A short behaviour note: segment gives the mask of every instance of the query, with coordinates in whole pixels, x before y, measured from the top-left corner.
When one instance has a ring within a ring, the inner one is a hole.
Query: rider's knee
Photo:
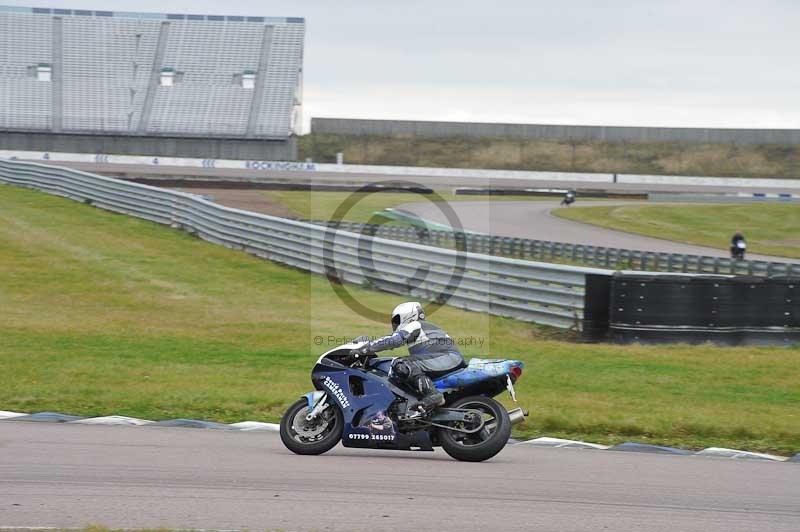
[[[392,370],[391,372],[392,376],[400,380],[407,380],[411,376],[413,371],[411,366],[406,360],[402,358],[398,358],[393,361],[392,366]]]

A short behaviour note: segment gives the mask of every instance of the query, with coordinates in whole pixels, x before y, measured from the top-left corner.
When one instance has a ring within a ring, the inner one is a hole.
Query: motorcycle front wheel
[[[305,419],[309,412],[307,400],[304,398],[291,405],[282,418],[280,425],[280,437],[285,446],[294,453],[302,455],[316,455],[324,453],[333,448],[341,440],[344,424],[344,420],[341,410],[334,405],[330,405],[318,415],[316,419],[309,421]]]
[[[466,433],[453,430],[440,429],[440,434],[442,446],[446,453],[457,460],[475,462],[484,461],[494,456],[504,448],[511,434],[511,422],[505,408],[498,402],[492,398],[481,396],[473,396],[460,399],[449,406],[450,408],[467,409],[479,412],[483,420],[483,429],[473,433]],[[463,425],[455,427],[470,430],[471,426]]]

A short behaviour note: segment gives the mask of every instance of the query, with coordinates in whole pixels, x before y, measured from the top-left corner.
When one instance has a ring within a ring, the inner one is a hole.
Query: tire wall
[[[607,340],[609,332],[609,319],[611,284],[613,277],[609,275],[587,274],[586,278],[584,304],[582,335],[584,341],[593,342]]]
[[[789,344],[800,343],[800,278],[785,278],[615,274],[610,282],[609,307],[609,338],[619,342],[664,343],[668,342],[701,343],[707,341],[726,345]]]

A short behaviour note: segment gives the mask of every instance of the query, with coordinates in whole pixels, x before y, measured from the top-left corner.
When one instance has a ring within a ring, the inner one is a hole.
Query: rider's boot
[[[395,383],[412,387],[419,393],[420,399],[418,402],[409,404],[407,408],[407,418],[417,418],[431,411],[437,407],[443,405],[445,401],[443,396],[436,388],[430,377],[426,375],[418,364],[404,357],[396,359],[393,363],[390,378]]]
[[[445,404],[445,400],[443,394],[438,391],[429,376],[423,374],[416,378],[416,386],[421,396],[420,401],[411,407],[426,413],[428,413],[436,408]]]

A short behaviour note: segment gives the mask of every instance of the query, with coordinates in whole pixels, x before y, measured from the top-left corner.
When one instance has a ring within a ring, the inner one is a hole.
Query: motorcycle
[[[731,246],[731,258],[737,260],[744,260],[745,253],[746,249],[746,243],[742,240],[738,240],[735,245]]]
[[[570,192],[567,192],[562,200],[560,205],[569,207],[571,204],[575,202],[576,196],[574,192],[572,191],[568,191]]]
[[[318,455],[326,452],[341,442],[346,447],[399,450],[433,451],[434,447],[441,446],[447,454],[458,460],[476,462],[487,460],[501,451],[509,440],[512,425],[522,422],[527,414],[519,407],[508,411],[494,397],[506,390],[516,403],[515,381],[520,378],[524,365],[522,361],[504,360],[471,359],[466,367],[432,377],[436,388],[445,395],[446,404],[425,415],[411,407],[419,401],[413,390],[400,387],[388,379],[393,358],[373,354],[361,355],[354,352],[368,341],[360,338],[353,342],[336,347],[321,355],[312,370],[312,382],[315,389],[290,406],[281,419],[280,436],[285,446],[294,453],[302,455]]]

